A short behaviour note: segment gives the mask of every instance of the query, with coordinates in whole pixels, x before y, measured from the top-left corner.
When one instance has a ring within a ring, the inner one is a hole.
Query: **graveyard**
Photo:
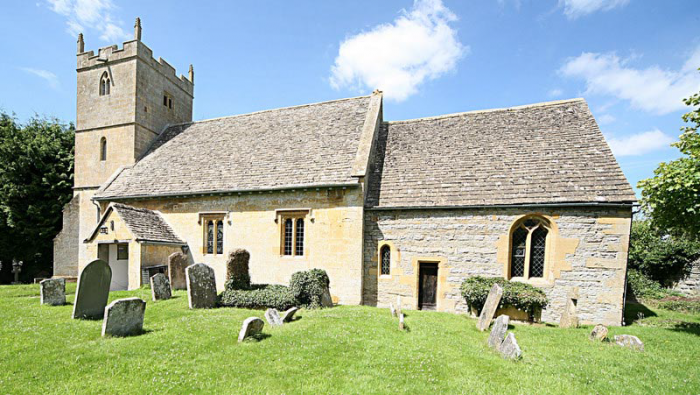
[[[609,338],[623,333],[638,336],[646,344],[643,352],[589,339],[592,326],[566,329],[553,326],[510,323],[508,330],[516,336],[523,355],[519,361],[506,360],[488,346],[489,331],[478,331],[476,318],[450,313],[405,310],[405,330],[398,330],[398,320],[386,309],[364,306],[337,306],[327,309],[299,310],[290,322],[274,327],[267,324],[263,311],[234,308],[189,309],[187,291],[174,290],[171,299],[154,302],[149,287],[131,291],[110,292],[108,302],[135,297],[147,301],[142,333],[134,337],[102,337],[102,320],[71,319],[77,284],[66,283],[66,306],[41,305],[39,284],[0,286],[0,387],[3,393],[234,393],[367,393],[386,392],[409,393],[648,393],[652,391],[686,393],[700,392],[700,378],[697,373],[700,346],[700,316],[627,305],[627,327],[609,327]],[[259,317],[266,323],[258,336],[240,343],[236,340],[244,320],[249,317]]]

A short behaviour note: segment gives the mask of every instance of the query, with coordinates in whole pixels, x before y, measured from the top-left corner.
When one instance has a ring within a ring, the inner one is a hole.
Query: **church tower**
[[[64,210],[64,217],[68,214],[76,218],[64,218],[64,228],[55,241],[54,254],[54,275],[68,275],[61,269],[63,257],[75,257],[74,245],[78,247],[79,270],[96,257],[87,257],[82,242],[95,227],[100,214],[98,206],[91,199],[97,190],[123,167],[133,165],[145,152],[153,140],[169,125],[192,121],[194,82],[194,73],[191,65],[188,77],[183,76],[177,77],[175,69],[163,59],[154,59],[151,49],[141,42],[141,23],[138,17],[134,27],[134,39],[123,43],[122,49],[116,45],[100,48],[96,56],[93,51],[85,52],[82,33],[78,36],[77,55],[77,109],[75,147],[74,199]],[[71,235],[64,234],[68,229],[80,229]]]

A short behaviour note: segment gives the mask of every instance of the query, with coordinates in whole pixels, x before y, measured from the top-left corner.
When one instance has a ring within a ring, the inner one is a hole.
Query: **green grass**
[[[279,328],[265,327],[263,339],[237,344],[237,335],[243,320],[250,316],[262,317],[262,311],[225,308],[192,311],[187,308],[186,293],[177,291],[174,299],[153,303],[148,290],[110,293],[110,300],[135,295],[147,300],[144,335],[127,338],[100,338],[102,321],[70,320],[72,306],[53,307],[39,306],[38,285],[0,286],[0,393],[312,393],[529,393],[700,393],[700,316],[647,309],[637,304],[628,310],[632,326],[610,328],[610,335],[625,333],[636,335],[645,342],[646,352],[640,353],[613,345],[588,341],[589,328],[564,329],[548,326],[517,325],[512,328],[523,350],[525,358],[518,362],[503,360],[486,346],[487,332],[477,332],[474,319],[454,314],[407,311],[406,323],[410,331],[401,332],[387,310],[361,306],[348,306],[316,311],[300,310],[298,320]],[[74,284],[69,284],[68,302],[73,302]],[[636,314],[644,311],[644,319]]]

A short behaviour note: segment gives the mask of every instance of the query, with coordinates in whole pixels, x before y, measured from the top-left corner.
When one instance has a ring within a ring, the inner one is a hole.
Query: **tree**
[[[663,232],[678,235],[682,235],[696,240],[700,239],[700,135],[697,131],[700,127],[700,92],[684,100],[685,104],[696,108],[682,116],[683,121],[690,124],[681,129],[683,132],[678,143],[671,144],[679,149],[684,156],[676,160],[661,164],[654,172],[654,177],[640,181],[637,186],[642,190],[642,197],[641,204],[645,214],[650,218],[654,227]]]
[[[12,259],[25,261],[20,279],[27,282],[43,271],[51,275],[53,258],[53,239],[60,230],[62,223],[62,208],[72,198],[74,130],[73,124],[65,125],[54,119],[34,117],[25,125],[20,125],[13,116],[0,111],[0,188],[0,261],[4,262],[0,275],[0,282],[9,282],[12,276],[10,271]]]

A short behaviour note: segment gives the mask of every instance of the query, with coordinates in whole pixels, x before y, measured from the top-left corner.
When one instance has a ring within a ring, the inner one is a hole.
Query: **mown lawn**
[[[299,319],[280,328],[265,327],[262,340],[237,344],[237,335],[242,321],[252,315],[262,317],[264,312],[229,308],[189,311],[185,292],[177,291],[173,300],[153,303],[148,290],[111,293],[110,300],[135,295],[148,301],[144,335],[128,338],[101,338],[101,321],[70,320],[72,306],[52,307],[40,306],[38,285],[0,286],[0,393],[153,393],[395,393],[522,393],[526,394],[571,393],[677,393],[700,394],[700,317],[635,306],[630,310],[631,327],[610,328],[610,335],[625,333],[637,335],[645,342],[646,351],[642,353],[607,344],[588,341],[589,328],[567,329],[545,326],[516,325],[512,328],[523,350],[525,358],[518,362],[503,360],[486,346],[487,332],[477,332],[474,319],[454,314],[407,311],[406,321],[409,331],[399,332],[387,309],[357,306],[298,312]],[[69,302],[73,301],[75,284],[69,284]]]

